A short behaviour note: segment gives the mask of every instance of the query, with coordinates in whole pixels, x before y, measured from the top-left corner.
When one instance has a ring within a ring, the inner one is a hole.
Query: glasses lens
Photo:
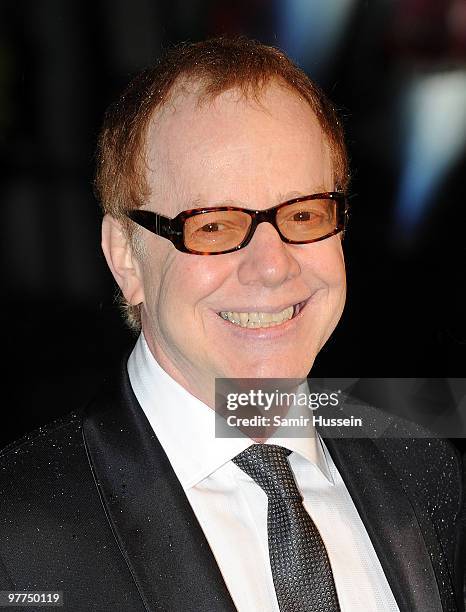
[[[211,211],[197,214],[188,218],[184,225],[184,242],[186,247],[192,251],[200,253],[212,253],[225,251],[233,249],[243,241],[251,225],[251,217],[246,213],[239,211],[227,210],[225,211]]]
[[[313,200],[307,200],[287,205],[280,208],[277,212],[277,224],[281,232],[287,239],[298,242],[303,241],[303,242],[317,239],[332,233],[337,227],[337,209],[336,202],[331,199],[315,199]]]

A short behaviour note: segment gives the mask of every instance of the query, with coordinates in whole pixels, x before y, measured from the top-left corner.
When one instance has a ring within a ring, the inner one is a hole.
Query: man
[[[63,591],[65,610],[269,611],[312,610],[419,611],[462,610],[459,520],[462,493],[457,455],[445,442],[434,440],[321,440],[311,428],[308,437],[283,439],[218,438],[214,436],[215,378],[304,378],[341,317],[345,299],[345,273],[341,240],[346,218],[347,165],[341,128],[329,102],[297,67],[276,50],[242,38],[209,41],[173,49],[156,67],[141,74],[108,113],[100,141],[97,186],[104,208],[102,243],[105,257],[123,296],[130,323],[143,330],[129,359],[89,406],[6,448],[2,457],[1,565],[3,590]]]

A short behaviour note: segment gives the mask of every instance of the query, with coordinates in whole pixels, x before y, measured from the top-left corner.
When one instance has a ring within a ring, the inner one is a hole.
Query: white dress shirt
[[[269,559],[267,528],[267,497],[264,490],[230,460],[255,442],[249,438],[215,438],[214,411],[188,392],[168,375],[156,361],[141,334],[128,361],[128,371],[133,390],[148,420],[159,440],[183,488],[213,553],[238,612],[279,612]],[[343,481],[324,443],[311,425],[307,438],[280,438],[275,435],[267,442],[284,446],[292,451],[289,461],[306,510],[312,518],[324,541],[332,567],[337,592],[342,612],[398,612],[398,607],[369,537]]]

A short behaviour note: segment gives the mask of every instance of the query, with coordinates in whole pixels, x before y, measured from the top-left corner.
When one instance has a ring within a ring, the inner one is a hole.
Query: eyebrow
[[[200,197],[198,197],[190,202],[189,206],[179,210],[188,210],[200,208],[207,208],[221,206],[233,206],[243,208],[248,208],[252,209],[253,207],[250,202],[244,202],[231,198],[227,198],[210,203],[208,203]],[[333,190],[324,187],[320,185],[310,190],[304,191],[293,190],[284,194],[280,193],[277,194],[276,203],[271,202],[270,207],[277,205],[292,199],[314,194],[319,193],[325,193]]]
[[[311,190],[307,190],[303,192],[298,190],[288,192],[284,195],[278,194],[279,199],[279,203],[288,201],[292,199],[320,193],[326,193],[333,190],[332,189],[328,189],[322,186],[323,185],[318,185]]]

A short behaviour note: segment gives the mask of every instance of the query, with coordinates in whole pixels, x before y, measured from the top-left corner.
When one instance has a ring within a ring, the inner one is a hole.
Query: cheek
[[[338,236],[336,236],[324,241],[309,246],[315,247],[308,253],[304,267],[308,272],[309,276],[319,279],[323,286],[327,286],[329,290],[341,290],[345,291],[346,285],[346,278],[344,258],[340,240]]]
[[[323,283],[327,286],[327,312],[325,316],[328,321],[328,328],[326,338],[331,334],[342,314],[346,298],[346,276],[344,258],[340,240],[336,237],[338,241],[328,251],[322,260],[319,272]]]
[[[197,256],[180,253],[176,255],[161,277],[159,303],[160,312],[169,317],[173,316],[188,321],[192,325],[196,320],[201,321],[203,311],[212,300],[210,298],[218,293],[229,276],[231,267],[223,261],[219,261],[220,256]]]

